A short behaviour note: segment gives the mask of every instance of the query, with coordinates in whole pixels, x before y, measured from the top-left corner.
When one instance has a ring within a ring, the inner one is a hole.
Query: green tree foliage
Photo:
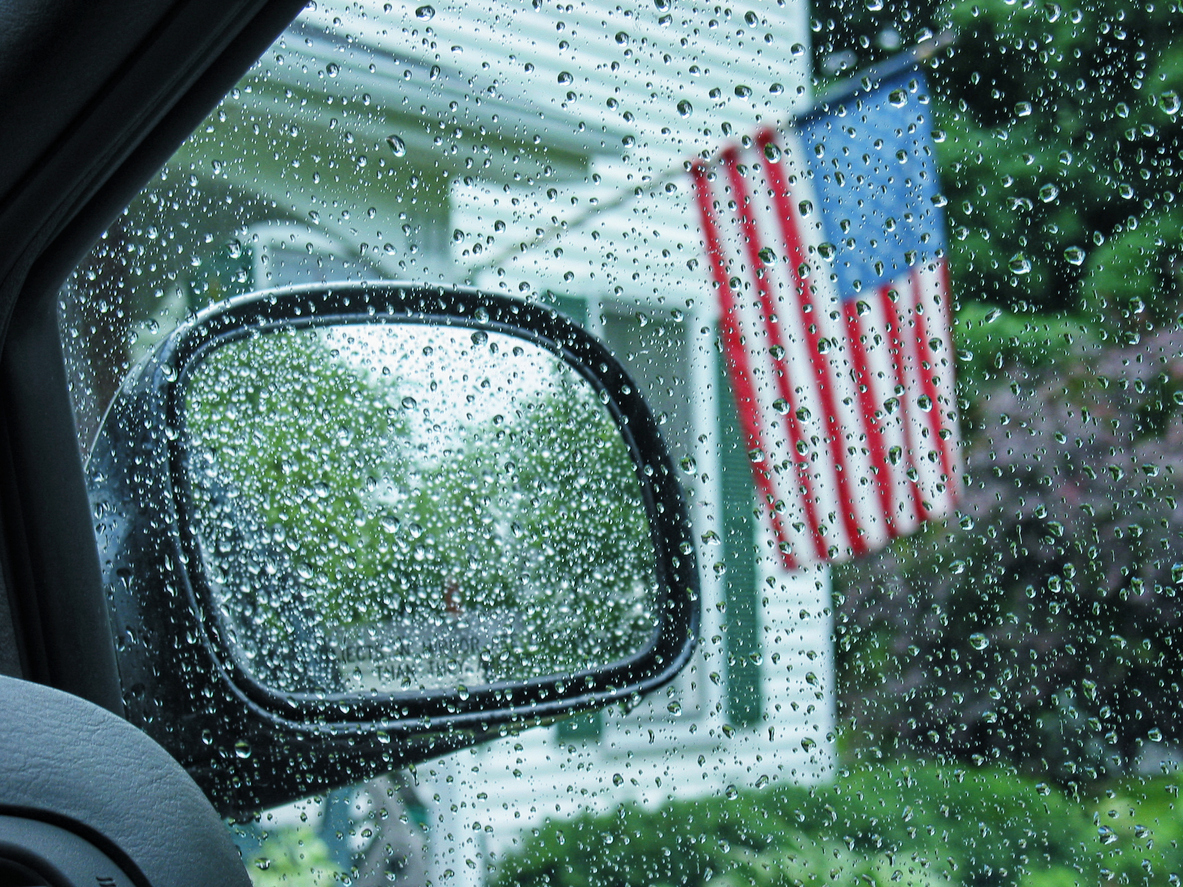
[[[844,17],[846,7],[823,0],[815,8],[819,69],[828,74],[882,60],[895,48],[947,30],[955,42],[928,63],[958,315],[956,333],[967,455],[967,487],[960,516],[864,562],[836,570],[842,705],[867,743],[907,745],[969,760],[1009,760],[1069,783],[1154,765],[1183,740],[1176,704],[1183,675],[1176,651],[1183,640],[1183,610],[1177,598],[1183,516],[1176,507],[1180,410],[1178,354],[1183,213],[1178,198],[1183,139],[1183,55],[1173,37],[1180,14],[1178,3],[1064,3],[1027,0],[957,0],[941,3],[892,0]]]
[[[212,351],[187,384],[186,417],[191,443],[190,470],[199,502],[229,500],[205,522],[212,528],[238,520],[236,543],[253,550],[255,563],[243,578],[262,572],[284,574],[290,586],[298,584],[315,612],[340,623],[369,618],[373,583],[389,577],[390,566],[411,564],[414,544],[375,508],[376,496],[403,497],[412,481],[412,466],[398,457],[409,428],[397,380],[374,381],[375,375],[338,358],[316,330],[290,330],[247,338]]]
[[[537,611],[549,614],[548,624],[536,627],[570,669],[573,648],[601,663],[624,658],[640,649],[655,629],[656,557],[637,473],[619,430],[590,385],[566,368],[551,381],[543,396],[519,409],[519,419],[503,438],[492,442],[491,449],[512,474],[514,503],[510,532],[529,546],[515,557],[521,581],[544,597]]]
[[[870,742],[906,744],[967,759],[1012,761],[1067,783],[1154,765],[1170,756],[1160,743],[1183,745],[1183,724],[1178,703],[1183,677],[1183,611],[1179,599],[1183,576],[1178,538],[1183,534],[1178,484],[1183,465],[1177,440],[1183,423],[1183,333],[1173,330],[1148,336],[1136,346],[1103,349],[1088,359],[1058,364],[1054,371],[1009,369],[1010,380],[985,387],[967,443],[968,477],[959,517],[836,573],[843,705]]]
[[[651,810],[629,802],[608,813],[546,823],[522,849],[502,862],[494,882],[497,887],[627,887],[638,883],[690,887],[710,884],[800,887],[825,884],[938,885],[1051,887],[1112,882],[1124,875],[1132,885],[1167,885],[1172,874],[1183,870],[1182,829],[1175,811],[1177,788],[1166,779],[1124,786],[1098,801],[1073,800],[1054,788],[992,766],[968,770],[915,763],[878,763],[848,772],[835,784],[816,787],[773,785],[759,790],[729,791],[726,797],[673,801]]]
[[[942,3],[890,0],[863,8],[822,0],[814,5],[815,50],[820,70],[830,76],[883,59],[899,47],[948,29],[956,44],[930,62],[939,158],[950,227],[955,296],[961,305],[982,302],[1025,312],[1080,312],[1108,327],[1117,319],[1127,328],[1178,314],[1180,245],[1183,234],[1183,210],[1178,202],[1183,125],[1183,50],[1174,38],[1181,9],[1176,2],[1079,4],[1030,0],[958,0]]]

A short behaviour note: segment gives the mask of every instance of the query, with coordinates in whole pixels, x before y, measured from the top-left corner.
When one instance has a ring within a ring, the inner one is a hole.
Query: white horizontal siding
[[[654,316],[682,318],[691,377],[690,440],[702,440],[691,506],[698,539],[720,530],[720,503],[717,460],[715,307],[684,164],[766,124],[784,121],[808,105],[806,0],[740,6],[644,0],[632,8],[587,8],[547,2],[503,2],[482,10],[433,1],[431,18],[416,18],[417,1],[384,13],[382,0],[366,0],[343,11],[320,6],[304,13],[303,21],[329,30],[328,39],[297,31],[285,38],[283,66],[273,60],[257,75],[260,91],[297,87],[314,94],[330,78],[353,94],[347,108],[319,99],[306,118],[326,143],[349,131],[373,157],[441,171],[450,184],[444,262],[428,266],[418,259],[396,267],[431,268],[431,276],[536,297],[548,290],[588,299],[595,330],[600,312],[638,310]],[[420,796],[429,804],[437,881],[450,869],[450,885],[478,883],[488,863],[517,844],[528,827],[546,817],[609,809],[627,797],[654,805],[674,796],[714,795],[769,780],[816,781],[832,767],[833,691],[828,584],[764,569],[772,580],[759,631],[765,720],[755,729],[731,731],[724,705],[725,658],[721,584],[712,567],[718,550],[703,542],[703,643],[688,673],[629,713],[607,712],[602,740],[559,744],[554,729],[538,729],[417,767]],[[406,195],[360,193],[355,199],[383,210],[370,233],[365,221],[351,220],[373,244],[389,241],[389,214]],[[384,145],[390,135],[403,139],[406,155],[396,158]]]

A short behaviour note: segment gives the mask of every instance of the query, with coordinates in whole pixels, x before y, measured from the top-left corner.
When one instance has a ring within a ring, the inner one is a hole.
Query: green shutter
[[[751,466],[744,448],[742,433],[723,358],[720,354],[717,361],[718,377],[718,425],[720,445],[721,497],[720,512],[723,536],[725,621],[723,635],[727,666],[727,712],[730,723],[739,726],[753,726],[760,723],[763,713],[759,651],[758,623],[759,605],[756,569],[756,520],[754,512]]]
[[[582,326],[586,326],[588,319],[588,304],[586,300],[579,297],[547,291],[543,300]]]
[[[558,722],[556,726],[556,736],[560,741],[567,742],[579,740],[599,740],[603,732],[603,716],[601,710],[581,714]],[[588,306],[586,300],[578,297],[549,292],[545,295],[545,301],[579,324],[585,326],[588,318]]]

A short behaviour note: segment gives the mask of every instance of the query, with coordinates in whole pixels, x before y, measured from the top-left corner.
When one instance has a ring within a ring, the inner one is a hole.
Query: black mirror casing
[[[127,715],[183,764],[224,813],[243,813],[311,794],[574,712],[630,700],[669,681],[688,661],[699,629],[698,575],[689,521],[678,480],[651,413],[621,366],[599,342],[554,309],[472,290],[395,284],[333,284],[264,292],[219,304],[169,336],[129,377],[110,407],[87,465],[89,485]],[[187,367],[198,353],[255,331],[336,323],[393,323],[425,324],[506,333],[548,349],[590,382],[612,414],[631,453],[646,502],[660,585],[659,625],[650,644],[629,660],[551,679],[499,685],[479,693],[428,693],[358,698],[327,695],[317,700],[264,692],[225,655],[217,616],[212,610],[187,513],[182,450],[182,389]]]

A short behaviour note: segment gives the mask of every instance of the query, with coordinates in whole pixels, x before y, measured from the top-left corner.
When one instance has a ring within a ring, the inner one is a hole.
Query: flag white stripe
[[[807,316],[798,309],[797,322],[801,328],[812,324],[816,329],[815,338],[828,349],[822,355],[811,349],[807,366],[795,377],[807,385],[807,370],[822,366],[826,370],[824,383],[830,390],[829,406],[813,400],[827,420],[821,426],[827,438],[836,437],[846,474],[846,495],[841,499],[861,538],[848,540],[839,550],[855,554],[877,547],[887,540],[887,529],[880,510],[869,451],[859,443],[867,435],[853,379],[852,363],[839,296],[822,253],[825,236],[817,209],[818,201],[807,176],[796,161],[801,149],[799,140],[785,135],[780,142],[767,142],[781,147],[778,161],[781,183],[790,193],[783,203],[789,225],[781,226],[779,212],[769,223],[773,227],[780,226],[796,235],[801,245],[801,255],[795,255],[787,237],[781,237],[786,253],[783,268],[793,277],[787,288],[794,297],[800,289],[795,272],[800,258],[804,273],[799,275],[812,297],[813,309]],[[836,473],[839,466],[835,464],[828,467]]]
[[[817,508],[818,482],[795,443],[807,439],[808,430],[799,417],[798,395],[793,391],[784,361],[774,358],[774,348],[787,346],[770,339],[768,331],[770,325],[757,293],[758,282],[746,257],[747,240],[740,224],[736,194],[732,192],[725,170],[720,170],[713,187],[714,195],[723,194],[728,211],[719,221],[720,239],[731,275],[733,293],[735,297],[735,318],[741,331],[747,356],[754,408],[764,420],[766,431],[752,469],[766,472],[775,494],[771,507],[779,506],[785,510],[788,525],[784,534],[798,561],[819,560],[826,557],[827,541],[818,531]],[[783,397],[787,404],[779,404]]]
[[[720,325],[724,353],[732,379],[733,393],[745,439],[745,446],[762,450],[769,445],[764,418],[770,414],[761,412],[758,395],[749,364],[749,344],[743,340],[743,330],[739,315],[739,300],[733,290],[727,267],[728,263],[725,235],[717,208],[727,208],[726,191],[717,196],[714,187],[718,177],[701,165],[695,165],[692,171],[709,261],[721,304]],[[801,522],[782,516],[782,511],[789,503],[777,489],[774,475],[763,465],[754,465],[753,475],[757,488],[765,501],[762,509],[776,539],[785,569],[794,569],[798,564],[795,552],[804,550],[794,532],[794,524],[804,526]]]

